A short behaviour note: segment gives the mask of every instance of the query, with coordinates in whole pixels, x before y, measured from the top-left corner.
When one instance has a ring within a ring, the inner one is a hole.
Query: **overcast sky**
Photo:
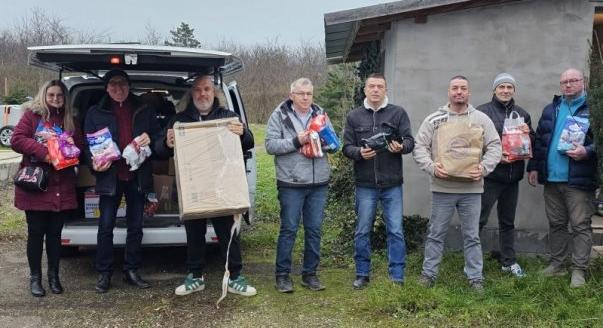
[[[176,0],[166,1],[152,0],[142,1],[120,0],[55,0],[51,1],[29,0],[2,0],[1,11],[0,30],[13,27],[24,18],[30,16],[33,8],[39,8],[49,16],[62,19],[63,23],[74,32],[88,35],[101,33],[110,37],[112,42],[123,41],[139,41],[147,34],[145,26],[150,26],[165,38],[169,37],[169,32],[182,22],[188,23],[195,31],[196,38],[206,45],[214,45],[221,41],[233,41],[239,44],[247,45],[277,41],[289,45],[298,45],[303,42],[324,44],[324,13],[373,5],[393,1],[389,0],[304,0],[300,1],[278,0],[219,0],[215,1],[195,0]]]

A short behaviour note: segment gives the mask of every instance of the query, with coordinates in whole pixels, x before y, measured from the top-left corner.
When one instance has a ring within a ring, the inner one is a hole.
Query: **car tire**
[[[0,129],[0,145],[4,146],[5,147],[10,147],[12,143],[10,143],[13,132],[13,127],[11,126],[6,126]]]

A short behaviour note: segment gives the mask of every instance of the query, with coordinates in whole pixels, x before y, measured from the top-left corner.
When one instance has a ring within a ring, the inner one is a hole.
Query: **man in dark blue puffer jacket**
[[[576,69],[569,69],[562,73],[560,81],[561,96],[556,96],[551,104],[547,105],[544,109],[537,128],[533,159],[528,163],[529,183],[534,186],[537,182],[544,185],[545,210],[549,222],[550,234],[551,259],[548,267],[543,270],[542,274],[547,276],[564,275],[568,272],[562,268],[567,255],[571,236],[572,275],[570,287],[582,287],[585,283],[585,271],[589,263],[592,241],[591,217],[595,211],[593,202],[596,186],[596,157],[592,131],[589,126],[590,120],[583,73]],[[564,150],[562,145],[570,143],[570,150]],[[571,227],[571,234],[568,230],[568,222]]]

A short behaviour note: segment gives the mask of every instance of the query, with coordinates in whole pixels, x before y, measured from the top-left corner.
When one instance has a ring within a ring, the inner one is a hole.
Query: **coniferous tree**
[[[193,48],[197,48],[201,46],[201,43],[195,38],[194,33],[194,29],[187,24],[182,21],[179,26],[174,30],[170,30],[171,40],[166,40],[164,45],[173,46]]]

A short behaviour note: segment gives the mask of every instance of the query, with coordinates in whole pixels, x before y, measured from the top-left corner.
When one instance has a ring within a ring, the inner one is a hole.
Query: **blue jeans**
[[[127,231],[125,251],[124,270],[137,270],[142,260],[141,251],[141,243],[143,235],[143,210],[145,198],[143,194],[138,190],[138,184],[135,179],[134,181],[118,181],[116,194],[112,196],[101,195],[99,202],[100,216],[98,224],[97,244],[96,267],[97,271],[103,273],[109,273],[113,271],[113,230],[115,226],[117,210],[121,201],[123,195],[125,195],[126,201],[126,217]]]
[[[295,242],[297,231],[301,220],[303,217],[304,235],[304,253],[302,271],[302,275],[310,275],[315,274],[320,260],[321,227],[323,222],[324,210],[327,198],[327,185],[322,186],[297,188],[283,187],[278,187],[278,196],[281,210],[280,213],[281,225],[277,244],[276,267],[275,275],[287,275],[291,272],[292,260],[292,253]]]
[[[460,220],[464,246],[465,265],[464,270],[467,277],[470,281],[482,281],[483,258],[481,244],[479,236],[479,222],[481,207],[481,194],[475,193],[462,194],[460,193],[448,193],[432,192],[432,211],[429,223],[429,230],[425,245],[425,251],[422,275],[426,276],[434,280],[437,277],[439,265],[443,256],[444,244],[450,222],[456,209]]]
[[[355,249],[354,259],[356,264],[356,275],[368,277],[371,269],[371,242],[370,237],[376,213],[377,203],[380,200],[383,210],[383,217],[386,225],[387,243],[388,273],[391,279],[395,281],[403,281],[404,279],[406,248],[403,231],[403,196],[402,185],[383,189],[379,188],[356,187],[356,204],[357,224],[354,237]]]

